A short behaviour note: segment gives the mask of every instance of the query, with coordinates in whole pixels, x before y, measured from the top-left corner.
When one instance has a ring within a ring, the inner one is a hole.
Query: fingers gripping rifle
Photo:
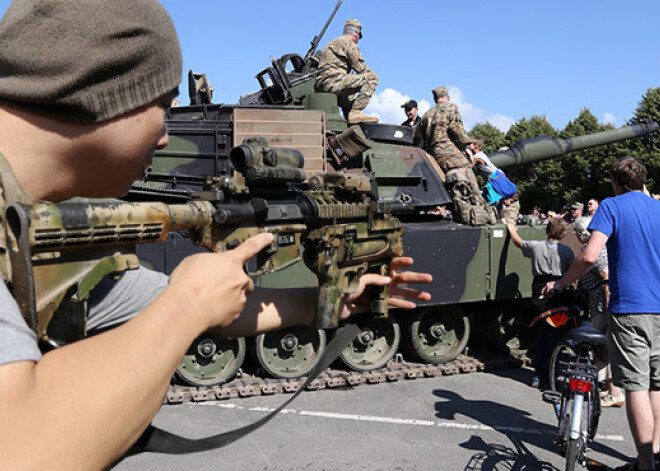
[[[273,243],[256,256],[256,264],[250,275],[258,275],[282,269],[304,258],[305,263],[318,276],[320,292],[315,323],[320,329],[338,326],[342,296],[358,288],[360,275],[369,272],[386,273],[390,259],[403,254],[401,223],[391,214],[408,211],[409,207],[403,202],[378,200],[375,183],[370,176],[326,173],[312,177],[306,185],[301,154],[294,150],[268,147],[264,139],[251,139],[231,150],[230,157],[243,176],[213,178],[206,191],[197,194],[186,204],[169,205],[164,203],[73,203],[25,205],[13,202],[7,213],[10,230],[12,270],[28,280],[27,289],[15,293],[24,316],[41,338],[66,289],[78,283],[79,296],[83,296],[105,275],[137,267],[138,263],[133,251],[136,244],[165,240],[169,231],[187,231],[196,245],[218,252],[233,248],[257,233],[270,232],[275,235]],[[381,314],[387,313],[387,292],[382,288],[374,297],[371,310]]]

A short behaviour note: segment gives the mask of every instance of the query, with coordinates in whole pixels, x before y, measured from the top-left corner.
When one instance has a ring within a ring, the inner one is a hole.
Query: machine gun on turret
[[[314,37],[310,44],[310,48],[304,56],[294,53],[286,54],[277,59],[272,59],[271,65],[257,73],[255,77],[261,87],[259,91],[240,97],[240,104],[248,105],[257,104],[300,104],[306,96],[314,93],[315,76],[320,72],[318,68],[318,60],[315,55],[318,45],[341,5],[343,0],[339,0],[319,34]]]
[[[310,43],[310,48],[307,52],[304,58],[306,62],[307,62],[314,57],[317,48],[327,29],[334,18],[335,15],[344,0],[339,0],[324,26],[318,35],[316,35]]]

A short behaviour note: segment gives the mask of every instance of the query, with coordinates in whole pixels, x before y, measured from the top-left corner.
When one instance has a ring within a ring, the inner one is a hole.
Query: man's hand
[[[269,233],[261,233],[247,240],[234,249],[226,252],[197,254],[186,258],[171,274],[169,285],[165,292],[172,292],[177,302],[182,302],[191,315],[202,316],[202,331],[215,327],[226,327],[237,319],[244,307],[247,295],[254,290],[254,284],[244,270],[244,266],[249,260],[273,241],[273,235]]]
[[[407,288],[408,283],[431,283],[432,279],[431,274],[406,271],[398,274],[396,270],[413,265],[413,259],[409,257],[397,257],[392,260],[389,266],[389,276],[383,276],[376,274],[366,274],[361,277],[359,287],[354,293],[344,295],[342,311],[339,318],[343,320],[353,314],[368,311],[370,306],[371,299],[366,288],[371,285],[380,286],[388,286],[388,302],[390,306],[397,308],[414,309],[416,304],[401,298],[425,301],[429,301],[432,297],[428,292]]]
[[[547,283],[546,284],[541,291],[541,295],[547,297],[551,297],[549,292],[553,291],[558,292],[563,290],[563,288],[560,288],[556,285],[558,285],[558,281],[551,281]]]

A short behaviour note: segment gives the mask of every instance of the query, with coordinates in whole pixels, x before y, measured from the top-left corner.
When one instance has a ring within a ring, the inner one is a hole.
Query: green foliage
[[[505,139],[506,145],[509,146],[513,145],[517,141],[543,135],[546,135],[552,138],[556,138],[558,134],[557,132],[547,120],[546,117],[538,116],[533,116],[529,119],[525,118],[524,117],[513,125],[506,134]]]
[[[546,160],[529,166],[511,174],[510,178],[517,182],[521,204],[521,211],[525,213],[530,212],[533,206],[540,205],[545,212],[549,209],[559,209],[564,205],[562,196],[564,192],[563,177],[559,160]],[[505,137],[506,145],[511,146],[518,141],[544,135],[554,138],[558,138],[558,133],[552,126],[545,117],[533,116],[529,119],[523,118],[510,128]],[[531,174],[537,176],[531,180],[522,174]]]
[[[487,121],[485,124],[480,123],[475,125],[471,130],[469,134],[474,137],[478,137],[483,140],[484,148],[483,150],[486,154],[494,152],[505,145],[505,134]]]
[[[568,154],[559,161],[564,181],[564,197],[566,203],[577,201],[584,203],[590,198],[594,197],[601,200],[612,195],[611,182],[609,176],[609,169],[613,160],[621,154],[622,144],[611,144]],[[589,109],[581,109],[580,115],[573,121],[569,122],[565,128],[560,134],[560,139],[567,139],[614,129],[613,125],[601,125]]]
[[[586,203],[588,199],[594,197],[600,200],[612,196],[611,180],[609,174],[609,170],[613,161],[626,155],[632,155],[641,159],[648,168],[647,186],[652,193],[660,193],[660,138],[656,135],[649,138],[631,140],[571,153],[558,159],[548,160],[516,169],[508,169],[507,174],[518,186],[523,214],[530,212],[533,206],[537,205],[542,207],[544,211],[553,210],[560,212],[565,205],[575,201]],[[503,146],[511,146],[517,141],[543,135],[558,139],[567,139],[614,129],[612,125],[600,124],[589,108],[581,109],[578,117],[567,124],[563,131],[556,130],[543,116],[533,116],[528,119],[524,117],[517,122],[504,134],[489,123],[477,124],[469,134],[483,138],[486,153],[494,152]],[[629,124],[636,124],[649,119],[660,124],[660,88],[649,88],[642,97]],[[536,178],[525,178],[535,174]]]
[[[647,186],[652,193],[660,193],[660,140],[657,134],[649,138],[641,139],[625,143],[623,155],[631,155],[637,157],[645,163],[648,173]],[[645,120],[651,120],[660,123],[660,88],[653,88],[647,90],[634,113],[631,124],[639,123]]]

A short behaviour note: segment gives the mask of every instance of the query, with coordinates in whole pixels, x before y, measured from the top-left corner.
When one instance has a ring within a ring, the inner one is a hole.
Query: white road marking
[[[412,419],[378,416],[338,413],[332,412],[285,409],[280,413],[310,417],[318,417],[326,419],[348,420],[355,421],[384,423],[396,425],[405,425],[435,427],[451,429],[495,431],[506,433],[512,433],[546,435],[551,435],[555,434],[555,429],[550,426],[546,429],[526,428],[502,425],[471,424],[455,422]],[[210,406],[245,411],[271,413],[276,408],[268,407],[245,407],[234,403],[216,402],[189,403],[196,406]],[[604,435],[598,434],[595,441],[625,441],[622,435]]]

